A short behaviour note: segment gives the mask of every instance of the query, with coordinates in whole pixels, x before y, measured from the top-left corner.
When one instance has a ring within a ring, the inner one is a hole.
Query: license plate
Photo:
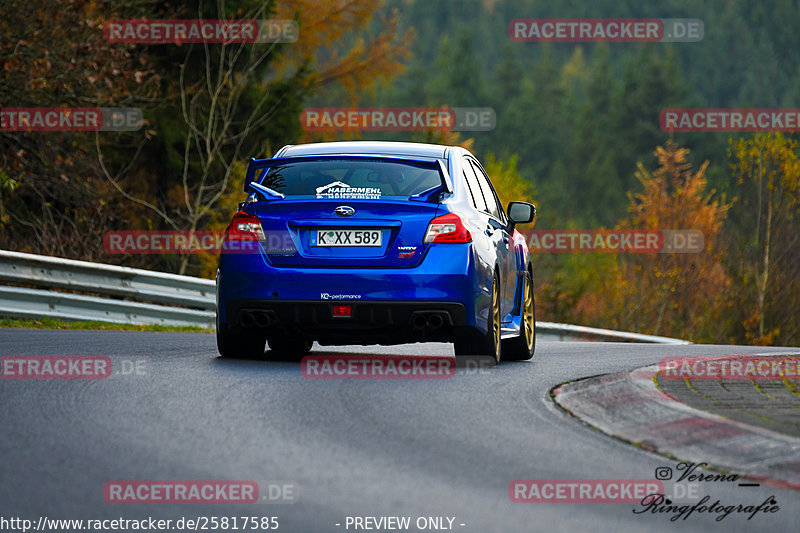
[[[328,229],[326,230],[317,230],[316,246],[326,246],[377,247],[382,245],[382,232],[378,230],[350,229]]]

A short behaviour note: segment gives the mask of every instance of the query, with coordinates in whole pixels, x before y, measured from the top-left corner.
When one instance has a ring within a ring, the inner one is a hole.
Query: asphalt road
[[[480,372],[460,373],[449,379],[385,380],[312,380],[302,377],[298,363],[219,359],[210,334],[25,330],[0,330],[0,355],[109,355],[114,370],[138,368],[140,375],[116,375],[98,380],[0,380],[0,517],[80,519],[223,516],[278,516],[281,532],[345,531],[347,516],[411,516],[413,525],[417,517],[454,517],[453,530],[466,532],[581,531],[796,531],[800,492],[767,486],[741,488],[734,483],[707,483],[703,490],[726,505],[757,505],[773,494],[781,511],[748,519],[735,513],[716,523],[712,514],[697,514],[671,523],[669,514],[634,514],[635,503],[511,503],[507,487],[515,479],[653,479],[655,468],[676,463],[604,435],[568,416],[551,402],[547,391],[560,382],[657,363],[664,356],[769,352],[764,348],[593,343],[540,343],[532,362],[508,363]],[[247,505],[107,504],[103,496],[104,483],[114,480],[255,480],[263,486],[277,480],[300,486],[296,503]],[[450,345],[430,344],[393,347],[349,347],[335,352],[451,355]],[[316,347],[315,354],[334,352]]]

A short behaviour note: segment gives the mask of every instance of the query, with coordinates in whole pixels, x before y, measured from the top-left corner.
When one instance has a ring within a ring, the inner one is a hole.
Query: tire
[[[313,341],[308,340],[301,337],[276,336],[268,339],[269,348],[278,355],[287,357],[291,359],[298,359],[307,354],[311,349],[313,345]]]
[[[222,357],[230,358],[251,359],[263,357],[265,349],[266,338],[261,334],[254,331],[232,330],[225,325],[220,323],[217,317],[216,335],[218,351]]]
[[[499,278],[495,272],[492,284],[492,295],[489,315],[487,318],[487,334],[474,333],[463,335],[456,339],[454,343],[454,351],[456,356],[465,356],[480,355],[493,357],[496,363],[500,363],[502,345],[501,341],[500,320]]]
[[[513,361],[528,360],[533,356],[535,349],[535,307],[533,293],[533,287],[530,273],[526,272],[524,276],[524,282],[520,313],[521,317],[520,322],[520,335],[516,337],[502,341],[502,359],[506,361]]]

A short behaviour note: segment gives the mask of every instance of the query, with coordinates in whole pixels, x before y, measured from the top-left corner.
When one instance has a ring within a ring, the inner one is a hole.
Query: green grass
[[[175,326],[153,325],[120,324],[98,321],[66,321],[44,318],[36,320],[26,319],[0,318],[0,328],[57,329],[88,330],[110,330],[133,331],[158,331],[181,332],[194,332],[213,333],[214,329],[195,326]]]

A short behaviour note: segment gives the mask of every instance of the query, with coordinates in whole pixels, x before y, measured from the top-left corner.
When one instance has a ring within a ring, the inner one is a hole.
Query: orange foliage
[[[410,57],[409,45],[414,33],[409,29],[401,37],[398,33],[399,17],[395,10],[382,22],[380,35],[372,37],[366,36],[369,25],[382,6],[380,0],[288,0],[277,4],[276,18],[297,20],[300,28],[299,39],[285,50],[284,68],[300,68],[305,65],[311,67],[312,73],[310,83],[315,87],[338,83],[343,85],[353,104],[364,91],[371,91],[379,80],[387,80],[404,69],[404,61]]]
[[[670,141],[655,151],[659,167],[651,173],[639,162],[636,176],[644,187],[643,193],[630,194],[630,219],[621,223],[618,228],[661,230],[699,230],[704,236],[704,249],[699,253],[665,253],[622,256],[620,266],[610,268],[601,289],[586,293],[578,303],[578,311],[592,321],[639,332],[683,338],[696,341],[720,341],[725,339],[726,331],[721,319],[728,303],[724,298],[732,282],[724,268],[720,232],[729,206],[713,198],[714,191],[706,191],[707,181],[705,175],[708,162],[704,163],[694,172],[687,160],[688,150]]]

